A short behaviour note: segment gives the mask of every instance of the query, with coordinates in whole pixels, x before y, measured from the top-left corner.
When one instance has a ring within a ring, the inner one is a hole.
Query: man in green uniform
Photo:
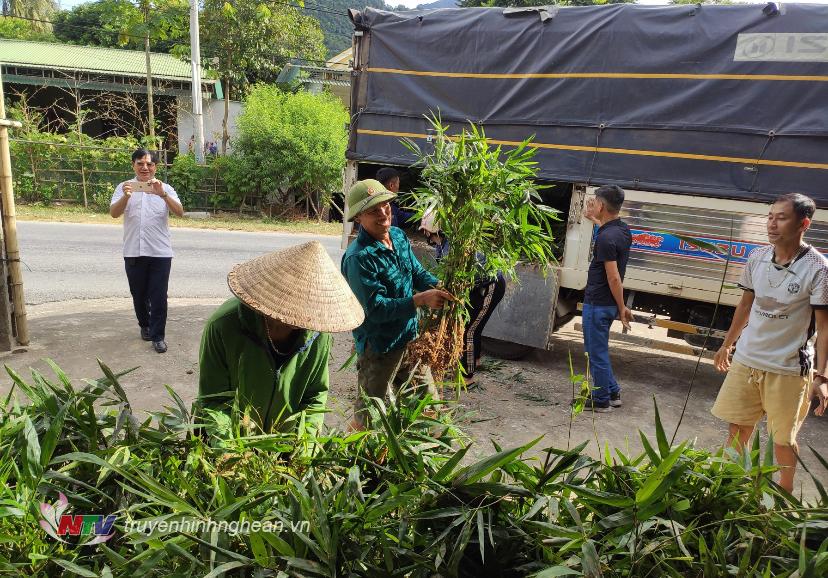
[[[200,352],[199,401],[203,407],[228,411],[237,393],[242,408],[250,408],[254,417],[264,431],[287,428],[293,415],[307,411],[306,423],[315,430],[322,424],[329,387],[328,361],[332,339],[330,333],[350,330],[361,324],[364,318],[362,308],[319,242],[312,242],[262,256],[234,267],[228,276],[228,283],[235,296],[218,308],[208,320],[203,333]]]
[[[369,179],[356,183],[348,193],[348,208],[346,218],[360,224],[360,233],[348,248],[342,260],[342,272],[365,312],[365,320],[353,333],[358,359],[357,363],[359,388],[352,427],[357,430],[364,426],[365,414],[363,395],[384,398],[391,384],[397,389],[410,379],[414,387],[438,397],[429,367],[416,366],[405,357],[406,347],[418,334],[417,307],[441,308],[451,296],[447,292],[435,288],[438,279],[424,269],[413,253],[405,232],[391,225],[392,213],[389,201],[397,196],[375,180]]]

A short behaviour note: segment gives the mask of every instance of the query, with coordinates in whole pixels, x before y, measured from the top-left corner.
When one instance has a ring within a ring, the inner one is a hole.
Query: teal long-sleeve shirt
[[[328,359],[332,341],[330,334],[304,330],[293,352],[278,360],[272,353],[267,341],[264,318],[234,297],[228,300],[213,313],[206,323],[201,342],[199,368],[199,401],[202,406],[227,411],[233,399],[217,397],[204,397],[219,393],[232,394],[238,389],[242,405],[252,408],[254,415],[265,430],[269,431],[274,425],[287,421],[289,417],[303,410],[324,410],[329,389]],[[306,424],[317,430],[325,418],[321,412],[307,416]]]
[[[418,328],[416,307],[413,300],[414,291],[424,291],[437,285],[438,279],[424,268],[414,254],[405,233],[399,228],[391,227],[390,235],[394,250],[390,249],[372,237],[363,229],[348,248],[342,260],[341,269],[351,288],[364,309],[365,321],[353,332],[357,353],[363,354],[367,344],[374,352],[385,353],[402,348],[417,337]]]

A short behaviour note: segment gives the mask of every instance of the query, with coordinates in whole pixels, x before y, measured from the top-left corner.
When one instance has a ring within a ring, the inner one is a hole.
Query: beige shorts
[[[779,374],[751,368],[734,361],[721,387],[711,412],[714,416],[729,423],[744,426],[755,426],[765,413],[768,417],[768,430],[776,444],[796,446],[796,436],[808,413],[810,406],[810,389],[812,377]]]

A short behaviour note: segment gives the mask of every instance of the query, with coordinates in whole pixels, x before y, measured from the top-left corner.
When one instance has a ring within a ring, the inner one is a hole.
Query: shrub
[[[176,191],[184,207],[190,207],[194,205],[196,200],[196,193],[198,190],[205,173],[204,168],[198,165],[194,155],[190,154],[179,154],[174,160],[169,170],[169,183]]]
[[[107,211],[115,185],[131,176],[131,154],[139,146],[137,139],[130,137],[110,137],[106,139],[97,139],[75,133],[58,134],[28,130],[11,142],[12,169],[16,197],[24,202],[48,204],[57,198],[85,204],[100,211]]]
[[[321,208],[327,201],[331,193],[339,188],[347,139],[345,127],[348,120],[347,113],[338,99],[326,93],[316,95],[305,92],[285,93],[268,86],[256,86],[245,101],[245,108],[238,120],[239,135],[233,144],[232,162],[227,175],[228,190],[239,195],[242,199],[254,197],[274,201],[269,204],[293,204],[307,201],[313,214],[321,217]]]

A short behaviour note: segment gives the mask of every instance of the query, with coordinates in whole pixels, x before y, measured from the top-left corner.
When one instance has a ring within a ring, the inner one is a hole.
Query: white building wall
[[[205,143],[215,142],[219,151],[221,150],[222,128],[224,113],[224,100],[204,99],[202,105]],[[188,152],[190,148],[190,142],[195,133],[194,117],[192,113],[192,98],[178,97],[178,146],[179,152]],[[230,137],[228,144],[228,152],[232,151],[232,140],[236,135],[236,122],[238,117],[243,109],[243,103],[230,100],[228,118],[228,130]]]

